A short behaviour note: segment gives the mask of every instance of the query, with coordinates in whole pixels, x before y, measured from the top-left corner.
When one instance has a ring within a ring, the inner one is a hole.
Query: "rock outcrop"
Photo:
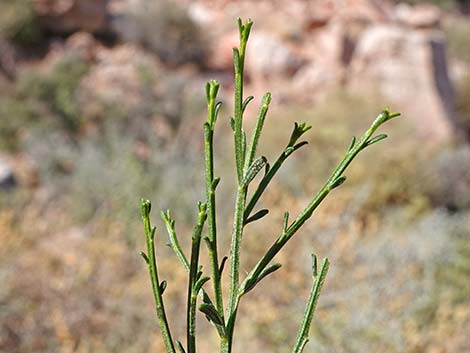
[[[351,65],[349,86],[353,91],[365,93],[378,89],[379,93],[395,104],[410,120],[414,121],[417,130],[420,135],[434,142],[448,141],[454,137],[458,130],[458,122],[453,110],[454,95],[453,88],[448,75],[444,40],[440,32],[434,31],[411,31],[396,25],[382,25],[372,27],[365,31],[358,42]]]

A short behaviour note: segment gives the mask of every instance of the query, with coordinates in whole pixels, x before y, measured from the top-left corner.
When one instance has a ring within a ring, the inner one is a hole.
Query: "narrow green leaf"
[[[168,281],[164,280],[160,283],[159,287],[160,293],[163,294],[167,286],[167,282]]]
[[[221,179],[219,178],[221,177],[219,177],[215,178],[212,182],[212,190],[215,191]]]
[[[338,187],[343,184],[346,179],[346,177],[344,176],[340,176],[331,183],[330,189],[332,190]]]
[[[224,323],[221,317],[214,306],[211,304],[203,303],[199,306],[199,310],[207,316],[210,321],[217,325],[223,325]]]
[[[178,349],[179,353],[186,353],[185,349],[184,348],[182,343],[178,340],[176,340],[176,345]]]
[[[367,142],[366,146],[369,146],[378,142],[387,138],[388,136],[385,134],[380,134],[372,138]]]
[[[246,108],[248,105],[254,98],[253,96],[248,96],[244,101],[242,104],[242,111],[243,113],[246,109]]]
[[[228,261],[228,257],[226,256],[224,256],[221,262],[219,269],[219,274],[221,277],[223,272],[227,259]]]
[[[278,270],[282,265],[278,263],[275,263],[265,268],[260,274],[257,278],[254,278],[248,281],[245,288],[244,289],[244,294],[245,294],[252,290],[259,282],[270,274]]]
[[[309,144],[308,143],[307,141],[303,141],[301,142],[300,142],[293,146],[295,152],[295,150],[297,150],[302,147]]]
[[[315,254],[311,254],[312,258],[312,271],[313,277],[316,277],[318,272],[317,263],[317,256]]]
[[[356,142],[356,138],[357,137],[353,136],[349,146],[348,148],[348,152],[349,150],[350,152],[355,145]]]
[[[241,66],[240,55],[238,48],[233,48],[233,57],[235,74],[237,75],[240,74],[241,70]]]
[[[286,211],[284,214],[283,223],[283,228],[282,226],[283,233],[286,233],[287,232],[289,217],[289,212]]]
[[[267,175],[270,169],[270,164],[268,163],[266,163],[265,168],[265,177]]]
[[[208,103],[210,100],[210,82],[206,82],[205,90],[206,92],[206,99]]]
[[[244,177],[241,183],[242,187],[247,187],[249,183],[253,180],[260,170],[262,170],[267,162],[266,158],[264,156],[260,156],[262,157],[257,158],[249,168]]]
[[[269,212],[269,210],[267,209],[262,209],[254,214],[254,215],[249,217],[249,218],[245,220],[244,225],[246,225],[250,223],[260,219],[267,215]]]
[[[140,254],[146,263],[149,264],[149,260],[147,255],[142,251],[141,250]]]
[[[230,125],[233,132],[235,132],[235,121],[233,117],[230,117],[229,122],[230,120]]]
[[[223,103],[219,101],[219,102],[216,103],[215,107],[214,120],[213,124],[215,124],[215,122],[216,122],[221,108],[223,104]]]
[[[198,294],[204,284],[211,279],[210,278],[210,277],[205,276],[207,277],[202,277],[197,280],[194,286],[194,292]]]

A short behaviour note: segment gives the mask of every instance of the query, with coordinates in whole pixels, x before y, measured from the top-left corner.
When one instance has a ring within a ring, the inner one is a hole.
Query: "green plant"
[[[344,157],[315,196],[293,222],[289,223],[289,213],[285,212],[282,230],[274,242],[244,279],[240,282],[240,260],[241,244],[245,226],[266,216],[269,212],[266,208],[253,212],[259,200],[286,159],[308,142],[298,140],[312,127],[304,123],[296,123],[286,146],[272,166],[267,161],[263,156],[256,158],[257,148],[271,100],[271,96],[269,92],[264,95],[255,126],[249,144],[243,128],[243,116],[245,109],[253,97],[243,98],[244,63],[248,38],[252,27],[252,20],[243,23],[239,18],[240,46],[233,50],[235,77],[234,115],[230,122],[234,136],[234,143],[237,185],[230,255],[220,260],[217,242],[216,209],[215,191],[221,179],[215,176],[213,138],[217,119],[221,104],[217,99],[219,84],[215,81],[211,81],[206,84],[206,92],[208,115],[204,128],[205,178],[205,202],[198,203],[198,220],[193,232],[191,252],[189,259],[179,244],[175,229],[175,222],[168,211],[160,213],[169,234],[170,244],[189,276],[186,319],[187,323],[187,342],[185,348],[181,342],[173,339],[163,301],[163,295],[168,283],[159,279],[155,250],[155,237],[156,227],[152,226],[150,219],[151,201],[142,200],[141,209],[147,243],[147,253],[141,253],[148,266],[156,305],[156,312],[167,352],[196,353],[196,308],[199,295],[203,302],[198,308],[215,327],[220,337],[220,352],[227,353],[232,351],[236,319],[241,299],[266,277],[280,268],[281,264],[271,262],[274,258],[312,215],[315,210],[331,191],[340,186],[346,179],[344,172],[356,156],[367,147],[386,138],[384,134],[373,136],[376,130],[385,122],[401,114],[385,110],[379,114],[367,131],[358,139],[353,137]],[[329,260],[324,259],[318,270],[317,256],[312,255],[312,268],[313,284],[307,303],[303,320],[292,352],[302,352],[308,340],[308,336],[314,312],[329,266]],[[201,239],[207,244],[211,273],[206,277],[200,264],[200,253]],[[228,304],[224,306],[222,283],[222,274],[227,260],[229,268]],[[264,173],[254,191],[248,198],[248,189],[255,179],[264,169]],[[210,279],[212,283],[212,294],[205,285]],[[204,225],[207,221],[207,236],[203,236]]]
[[[82,78],[88,71],[89,67],[82,59],[74,55],[67,55],[55,64],[50,72],[38,74],[39,73],[30,73],[21,77],[17,85],[17,99],[38,110],[37,116],[43,116],[45,111],[54,117],[59,126],[65,130],[71,132],[77,132],[81,124],[80,106],[76,98],[78,87]]]

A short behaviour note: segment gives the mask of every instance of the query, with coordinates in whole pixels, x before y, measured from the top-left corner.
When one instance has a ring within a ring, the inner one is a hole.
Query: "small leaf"
[[[261,281],[263,278],[272,273],[278,270],[282,266],[280,263],[276,263],[274,264],[273,264],[264,269],[259,276],[257,282]]]
[[[297,144],[293,146],[294,150],[297,150],[305,145],[309,144],[308,143],[307,141],[303,141],[299,143],[297,143]]]
[[[242,187],[247,187],[249,183],[253,180],[260,170],[264,167],[267,162],[266,158],[264,156],[260,156],[262,157],[257,158],[249,168],[244,177],[241,184]]]
[[[267,215],[269,212],[269,210],[267,209],[263,209],[257,212],[252,216],[245,220],[244,225],[246,225],[250,223],[260,219]]]
[[[356,138],[357,137],[353,136],[349,146],[348,148],[348,152],[349,150],[350,152],[355,145],[356,142]]]
[[[315,254],[311,254],[312,258],[312,271],[313,277],[316,277],[318,272],[317,256]]]
[[[240,36],[242,35],[244,28],[244,26],[241,18],[239,17],[238,16],[237,21],[238,27]]]
[[[167,281],[165,280],[163,280],[160,284],[159,286],[160,294],[163,294],[167,286]]]
[[[233,117],[230,117],[230,125],[232,129],[233,132],[235,132],[235,121]]]
[[[215,307],[211,304],[204,303],[199,306],[199,310],[204,313],[209,320],[210,321],[217,325],[224,325],[223,319],[221,317]]]
[[[346,179],[346,177],[344,176],[340,176],[331,183],[330,188],[332,191],[335,187],[336,188],[342,184],[343,184]]]
[[[278,270],[282,265],[278,263],[275,263],[265,268],[260,274],[257,278],[254,278],[248,281],[244,290],[245,294],[252,290],[261,280],[270,274]]]
[[[216,123],[219,113],[220,110],[223,104],[223,103],[219,101],[220,102],[217,102],[215,106],[214,119],[213,126]]]
[[[207,82],[206,83],[205,89],[206,93],[206,99],[208,103],[210,100],[210,83],[209,81]]]
[[[228,257],[226,256],[224,256],[221,262],[219,269],[219,275],[222,276],[222,273],[224,269],[226,262],[228,259]]]
[[[184,348],[182,343],[178,340],[176,340],[176,344],[179,351],[179,353],[186,353],[185,349]]]
[[[287,232],[289,217],[289,212],[286,211],[284,214],[283,223],[283,233],[286,233]]]
[[[203,302],[205,303],[213,306],[212,300],[210,298],[206,292],[204,290],[203,295]]]
[[[197,281],[194,285],[194,292],[198,294],[204,284],[211,279],[210,278],[210,277],[205,276],[207,277],[202,277],[199,279]]]
[[[212,182],[212,190],[215,191],[221,179],[219,178],[221,177],[219,177],[215,178]]]
[[[143,251],[141,252],[140,253],[140,254],[146,263],[149,264],[149,262],[150,262],[148,257]]]
[[[385,134],[380,134],[372,138],[367,142],[366,146],[369,146],[382,140],[387,138],[388,136]]]
[[[240,74],[241,68],[240,54],[238,48],[233,48],[233,58],[235,74]]]
[[[266,163],[265,168],[265,175],[267,175],[270,169],[270,164],[268,163]]]
[[[244,101],[242,104],[242,112],[244,112],[249,103],[255,98],[252,96],[248,96]]]

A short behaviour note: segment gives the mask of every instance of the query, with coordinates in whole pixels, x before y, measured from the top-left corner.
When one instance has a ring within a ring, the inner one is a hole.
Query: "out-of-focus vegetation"
[[[32,0],[8,0],[0,2],[0,38],[4,38],[12,41],[24,47],[31,46],[35,46],[41,43],[44,39],[43,32],[38,22],[38,18],[34,12],[32,4]]]
[[[203,86],[191,77],[163,69],[157,75],[142,65],[137,85],[142,98],[138,107],[126,110],[120,101],[103,101],[92,92],[83,91],[83,81],[92,73],[93,65],[71,52],[45,68],[20,68],[16,80],[0,87],[0,151],[17,160],[19,187],[0,193],[0,353],[51,352],[109,353],[158,352],[163,350],[153,314],[153,303],[144,266],[138,254],[144,244],[137,207],[141,196],[151,199],[156,209],[171,207],[177,217],[177,228],[186,249],[203,183],[200,126],[204,120]],[[387,147],[377,147],[378,160],[366,151],[348,173],[348,182],[327,203],[286,250],[300,260],[293,262],[288,255],[278,258],[285,270],[273,276],[289,276],[288,287],[265,284],[242,305],[240,335],[246,338],[234,351],[285,352],[293,341],[298,324],[291,318],[301,316],[310,276],[309,249],[332,259],[331,271],[320,304],[311,349],[315,352],[466,352],[470,315],[469,279],[470,145],[428,146],[418,141],[406,115],[391,131]],[[278,230],[284,209],[300,210],[315,190],[346,149],[351,136],[363,130],[368,121],[388,102],[381,97],[363,97],[338,90],[313,107],[273,106],[266,127],[262,153],[272,160],[285,144],[285,131],[290,131],[294,119],[314,125],[308,136],[310,145],[299,152],[305,160],[293,157],[274,181],[274,188],[261,202],[274,207],[268,221],[251,227],[243,240],[248,252],[243,270],[251,269],[250,259],[259,257]],[[193,27],[186,14],[162,15],[160,22],[148,12],[130,15],[141,34],[131,40],[148,47],[171,66],[191,62],[204,67],[204,39]],[[20,46],[43,45],[46,39],[26,0],[0,2],[0,36]],[[183,335],[183,320],[178,320],[184,301],[175,288],[186,286],[186,275],[178,269],[170,250],[160,250],[160,267],[169,283],[165,295],[176,334]],[[221,113],[216,164],[222,180],[218,202],[229,210],[234,198],[228,193],[233,162],[228,108]],[[449,60],[468,62],[468,21],[445,23]],[[470,123],[470,79],[463,74],[457,83],[457,111]],[[207,330],[207,342],[201,345],[201,351],[212,351],[215,338],[211,329],[200,320],[202,330]],[[218,221],[221,229],[230,229],[230,218],[225,210]],[[227,254],[228,234],[221,234],[221,245]],[[160,243],[168,242],[160,230],[157,238]],[[116,31],[123,42],[128,38]]]

